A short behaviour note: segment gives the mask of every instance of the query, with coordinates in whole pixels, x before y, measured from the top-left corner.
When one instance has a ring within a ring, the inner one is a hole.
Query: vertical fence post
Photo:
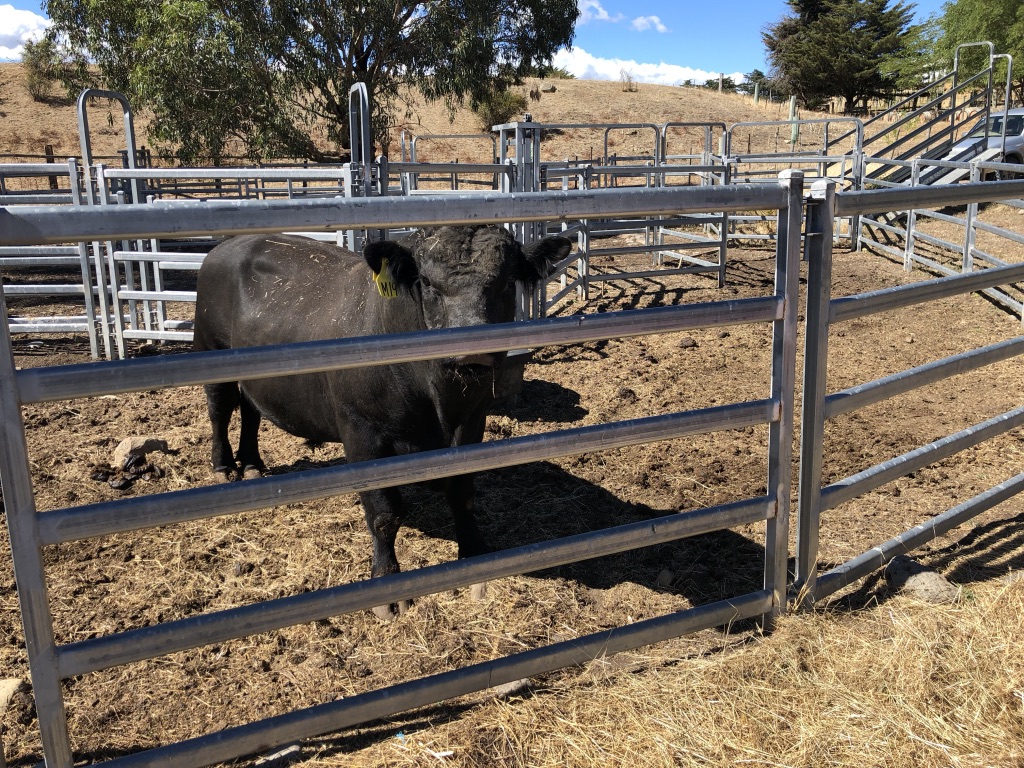
[[[52,163],[56,164],[56,158],[51,144],[46,144],[44,147],[44,151],[46,158],[45,162],[49,164]],[[58,179],[57,176],[49,176],[48,179],[49,185],[49,189],[54,190],[59,189]]]
[[[979,209],[979,204],[975,202],[967,205],[962,257],[962,273],[973,272],[973,255],[976,237],[974,232]],[[976,162],[972,162],[969,180],[972,184],[981,180],[982,173]]]
[[[25,635],[33,690],[42,745],[47,768],[72,768],[72,759],[66,717],[56,662],[56,651],[42,555],[39,543],[38,522],[28,457],[26,439],[15,375],[15,367],[5,300],[0,290],[0,483],[9,532],[19,603]]]
[[[808,266],[804,369],[798,497],[797,552],[794,588],[798,605],[813,604],[820,519],[820,487],[826,382],[833,239],[835,183],[822,179],[811,186],[811,202],[808,206],[805,238]]]
[[[795,389],[795,362],[797,342],[796,330],[799,293],[799,266],[801,251],[801,224],[803,216],[803,172],[798,170],[786,170],[779,175],[779,183],[788,189],[787,210],[779,212],[779,230],[776,257],[775,295],[784,301],[783,318],[773,323],[772,398],[780,404],[780,413],[769,429],[768,493],[776,497],[776,509],[766,526],[765,588],[773,593],[772,613],[764,618],[765,630],[771,630],[775,620],[786,608],[788,573],[790,498]]]
[[[904,269],[909,272],[913,270],[913,263],[915,260],[915,232],[917,215],[915,210],[912,206],[907,212],[906,234],[904,258]],[[912,163],[911,182],[911,187],[914,188],[920,186],[920,177],[921,169],[920,158],[916,158]]]

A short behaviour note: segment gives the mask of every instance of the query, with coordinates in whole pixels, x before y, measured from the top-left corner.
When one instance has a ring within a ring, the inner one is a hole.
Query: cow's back
[[[199,272],[194,348],[199,351],[237,348],[380,334],[389,330],[418,330],[416,316],[400,308],[408,298],[383,300],[378,296],[369,267],[361,257],[336,246],[297,236],[274,235],[234,237],[211,251]],[[262,415],[289,433],[319,442],[345,441],[353,428],[395,435],[420,434],[432,448],[445,444],[428,398],[431,390],[417,370],[432,367],[430,363],[408,363],[239,382],[242,390]]]
[[[198,350],[224,349],[360,335],[373,330],[373,312],[366,307],[370,273],[361,257],[334,245],[298,236],[284,235],[258,236],[234,237],[213,249],[204,261],[198,277],[194,348]]]

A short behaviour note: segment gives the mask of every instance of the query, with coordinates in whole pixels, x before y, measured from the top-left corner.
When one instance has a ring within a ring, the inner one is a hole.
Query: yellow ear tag
[[[388,261],[385,257],[381,263],[380,272],[374,274],[374,281],[380,295],[385,298],[391,299],[396,298],[398,294],[396,285],[392,278],[388,265]]]

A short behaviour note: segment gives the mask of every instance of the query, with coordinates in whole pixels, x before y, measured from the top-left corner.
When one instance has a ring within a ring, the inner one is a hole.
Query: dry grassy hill
[[[539,101],[531,101],[528,109],[538,123],[613,123],[718,122],[731,123],[785,119],[787,105],[766,103],[754,104],[751,98],[733,94],[719,94],[705,89],[639,84],[636,91],[626,92],[622,83],[607,81],[562,80],[529,81],[520,87],[524,94],[541,83],[556,86],[556,92],[543,94]],[[0,155],[42,155],[49,144],[58,158],[80,154],[75,103],[57,96],[45,102],[36,102],[28,95],[21,63],[0,64],[0,114],[4,128],[0,141]],[[481,133],[477,118],[469,109],[460,110],[451,122],[443,103],[428,104],[415,96],[409,100],[413,113],[407,118],[402,104],[399,127],[412,135]],[[120,110],[116,104],[97,104],[90,109],[94,154],[113,155],[125,146]],[[601,150],[594,137],[569,136],[552,139],[550,149],[556,155],[587,155]],[[645,136],[616,138],[621,143],[614,148],[622,154],[645,148]],[[138,143],[148,144],[146,115],[142,112],[135,117]],[[455,150],[464,161],[482,160],[464,147],[435,147],[434,151]],[[388,155],[399,157],[397,130]]]

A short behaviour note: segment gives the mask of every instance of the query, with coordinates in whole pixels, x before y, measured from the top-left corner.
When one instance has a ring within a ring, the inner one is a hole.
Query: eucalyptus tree
[[[117,0],[44,0],[43,7],[53,22],[49,33],[75,62],[67,78],[92,76],[95,82],[126,93],[134,105],[152,110],[154,139],[175,147],[182,160],[207,155],[216,159],[235,144],[252,158],[286,154],[324,160],[333,155],[315,137],[325,135],[336,153],[347,137],[349,87],[365,81],[373,109],[375,139],[385,146],[394,109],[405,88],[416,87],[427,100],[441,100],[451,109],[468,101],[474,105],[495,89],[502,89],[550,62],[558,48],[571,45],[578,11],[576,0],[431,0],[423,3],[398,0],[164,0],[152,3]]]
[[[947,62],[952,62],[956,47],[962,44],[984,41],[992,42],[996,53],[1012,55],[1014,64],[1014,74],[1011,86],[1013,90],[1011,100],[1019,104],[1024,103],[1024,4],[1019,0],[958,0],[944,3],[938,22],[939,29],[938,50]],[[963,50],[963,62],[968,72],[988,66],[987,56],[989,52],[983,47],[972,47]],[[1005,61],[998,65],[1005,78]]]

